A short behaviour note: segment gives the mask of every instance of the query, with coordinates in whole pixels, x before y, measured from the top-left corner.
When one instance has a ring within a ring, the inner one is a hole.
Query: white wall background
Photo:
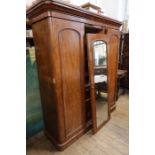
[[[90,0],[91,3],[95,4],[99,6],[103,9],[104,13],[104,15],[121,21],[128,19],[128,0]],[[89,0],[70,0],[70,2],[76,5],[80,5],[85,3],[89,1]]]
[[[128,11],[128,0],[63,0],[69,2],[76,5],[80,5],[90,1],[92,3],[97,5],[103,9],[104,13],[104,15],[121,21],[128,19],[129,14]],[[31,4],[32,1],[37,1],[35,0],[26,0],[27,4]]]

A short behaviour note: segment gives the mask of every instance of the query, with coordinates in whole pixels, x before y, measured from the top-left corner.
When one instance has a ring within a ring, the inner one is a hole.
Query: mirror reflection
[[[103,41],[95,41],[93,44],[93,48],[94,66],[94,79],[95,89],[96,107],[96,117],[97,127],[98,127],[104,123],[104,122],[108,120],[108,97],[107,80],[107,50],[106,43]]]

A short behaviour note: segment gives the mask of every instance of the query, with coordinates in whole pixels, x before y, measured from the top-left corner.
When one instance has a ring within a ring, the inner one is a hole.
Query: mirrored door
[[[88,56],[89,62],[88,60],[89,66],[89,73],[91,89],[91,105],[92,111],[93,129],[94,133],[96,132],[109,120],[110,116],[108,100],[108,67],[107,63],[108,59],[108,51],[107,53],[108,48],[106,38],[104,38],[104,35],[94,34],[89,34],[87,35],[88,51]]]

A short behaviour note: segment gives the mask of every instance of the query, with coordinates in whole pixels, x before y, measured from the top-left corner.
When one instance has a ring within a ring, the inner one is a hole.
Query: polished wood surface
[[[110,30],[108,33],[109,39],[109,43],[108,60],[108,71],[109,77],[108,79],[110,84],[109,87],[109,102],[111,111],[113,111],[116,107],[115,101],[116,99],[117,82],[117,74],[119,53],[119,44],[120,34],[119,32],[114,30]]]
[[[70,23],[69,21],[65,21],[58,19],[53,19],[53,21],[49,18],[43,21],[42,21],[37,24],[33,25],[35,43],[37,51],[38,67],[41,84],[41,95],[43,99],[42,103],[44,107],[45,128],[45,132],[50,139],[56,143],[59,148],[59,142],[61,149],[67,140],[69,142],[73,140],[73,135],[75,138],[79,135],[84,132],[85,128],[85,114],[84,95],[84,60],[83,45],[84,25],[79,23],[79,24]],[[50,28],[52,25],[52,30],[47,29],[45,32],[44,27]],[[35,34],[36,30],[41,32],[43,33],[36,33]],[[52,46],[49,46],[52,40]],[[46,51],[42,51],[43,48]],[[45,61],[48,59],[50,61]],[[54,122],[55,128],[53,125]],[[46,42],[46,38],[48,41]]]
[[[59,19],[53,19],[52,22],[52,31],[53,33],[52,42],[54,61],[54,65],[56,69],[54,70],[55,74],[55,82],[57,93],[58,108],[59,114],[58,112],[61,131],[60,136],[60,141],[63,142],[74,134],[79,134],[80,130],[84,130],[85,122],[85,114],[84,95],[84,51],[83,47],[84,29],[84,25],[81,23],[76,23]]]
[[[44,121],[45,130],[50,133],[52,134],[55,139],[58,139],[58,132],[56,131],[59,131],[57,109],[56,89],[54,82],[53,84],[54,70],[55,70],[52,62],[53,62],[54,58],[53,57],[52,47],[50,45],[51,36],[50,29],[51,19],[47,18],[47,19],[41,21],[32,26],[34,38],[35,47],[36,51],[36,56],[38,72],[39,81],[40,85],[40,89],[42,105],[43,109]],[[46,26],[46,30],[45,28]]]
[[[70,136],[71,135],[77,130],[82,127],[82,123],[83,119],[82,120],[83,110],[82,106],[83,101],[82,94],[84,93],[83,91],[80,78],[81,80],[80,68],[82,68],[83,68],[83,66],[81,67],[81,63],[80,56],[81,56],[80,49],[81,48],[80,41],[79,33],[75,31],[72,29],[65,29],[59,33],[60,40],[60,44],[61,50],[60,49],[61,55],[60,54],[61,60],[62,74],[63,84],[62,82],[63,92],[63,97],[65,117],[65,122],[66,128],[65,126],[66,137]],[[68,49],[68,44],[70,44],[70,46]]]
[[[109,77],[108,83],[111,83],[108,87],[108,93],[112,93],[109,98],[110,111],[115,105],[115,95],[117,63],[117,53],[119,42],[119,27],[121,26],[121,22],[102,16],[92,13],[81,8],[70,5],[54,0],[43,0],[36,3],[36,4],[27,10],[27,16],[29,19],[32,27],[34,38],[34,45],[35,43],[38,70],[40,86],[40,90],[44,116],[45,132],[46,136],[52,141],[59,150],[63,150],[87,131],[92,125],[92,117],[90,105],[91,100],[90,95],[90,78],[88,72],[88,61],[86,37],[86,33],[97,33],[101,36],[105,35],[105,38],[109,38],[108,45],[108,73]]]
[[[113,26],[116,28],[114,29],[119,29],[122,23],[121,22],[105,16],[96,14],[89,11],[87,11],[87,10],[77,6],[62,2],[63,1],[53,0],[39,0],[31,6],[31,7],[27,9],[27,15],[31,20],[31,24],[34,21],[36,22],[37,19],[35,20],[32,20],[32,18],[39,17],[38,19],[49,17],[53,16],[53,12],[60,12],[64,14],[68,14],[77,17],[77,16],[84,19],[80,19],[82,23],[82,20],[84,21],[86,19],[101,22],[108,24],[109,26]],[[41,14],[44,16],[39,16],[39,14]],[[44,13],[46,14],[43,14]]]

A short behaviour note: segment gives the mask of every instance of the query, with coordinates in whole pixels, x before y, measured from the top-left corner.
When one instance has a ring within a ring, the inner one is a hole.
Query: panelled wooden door
[[[118,31],[114,30],[110,29],[112,30],[109,30],[107,35],[108,35],[109,50],[108,53],[108,66],[109,82],[109,98],[110,110],[112,111],[116,108],[115,101],[116,101],[117,79],[118,62],[119,56],[119,45],[120,33]]]
[[[53,35],[52,40],[53,54],[53,58],[55,62],[55,72],[55,83],[57,90],[58,111],[59,125],[60,130],[61,130],[59,139],[60,139],[62,143],[63,141],[71,137],[85,128],[85,116],[84,93],[84,49],[83,45],[84,31],[84,24],[80,23],[72,22],[59,19],[53,19],[52,22],[52,28],[53,32],[52,33]]]

